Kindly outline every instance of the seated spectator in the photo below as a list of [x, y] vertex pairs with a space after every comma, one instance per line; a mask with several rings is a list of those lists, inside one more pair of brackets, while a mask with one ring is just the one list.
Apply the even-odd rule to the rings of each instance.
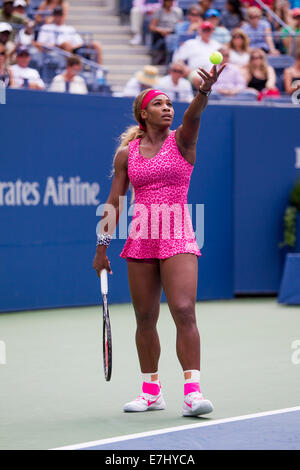
[[166, 93], [172, 101], [191, 102], [194, 96], [191, 84], [188, 80], [184, 78], [185, 68], [185, 64], [180, 61], [170, 63], [169, 74], [159, 79], [158, 88]]
[[66, 1], [62, 0], [43, 0], [40, 5], [35, 16], [35, 22], [40, 25], [42, 24], [46, 24], [53, 23], [53, 15], [42, 15], [41, 13], [49, 11], [53, 11], [56, 7], [61, 7], [63, 11], [63, 20], [65, 23], [69, 9], [69, 5]]
[[214, 31], [212, 36], [212, 40], [213, 38], [221, 44], [226, 44], [230, 41], [231, 37], [229, 30], [223, 26], [220, 26], [220, 14], [218, 10], [214, 9], [210, 9], [208, 10], [207, 10], [205, 15], [205, 19], [210, 22], [214, 25]]
[[14, 42], [15, 37], [18, 31], [14, 29], [14, 25], [25, 25], [29, 19], [17, 13], [14, 13], [14, 8], [13, 4], [14, 4], [13, 0], [3, 0], [3, 5], [1, 9], [0, 10], [0, 22], [5, 22], [12, 25], [13, 29], [12, 33], [11, 38]]
[[247, 90], [247, 86], [246, 81], [244, 76], [239, 67], [233, 64], [228, 63], [229, 57], [229, 49], [224, 46], [218, 50], [223, 54], [223, 60], [220, 65], [227, 64], [225, 68], [218, 79], [217, 83], [214, 84], [211, 91], [215, 94], [225, 96], [234, 96]]
[[[284, 45], [285, 51], [287, 54], [292, 55], [294, 51], [294, 47], [296, 51], [300, 48], [300, 36], [299, 36], [294, 40], [287, 28], [284, 28], [281, 35], [283, 44]], [[291, 28], [294, 33], [300, 34], [300, 8], [296, 8], [292, 10], [291, 11], [292, 21]]]
[[294, 65], [284, 70], [284, 84], [285, 92], [289, 94], [293, 94], [297, 89], [300, 89], [300, 50], [298, 50], [295, 57], [295, 61]]
[[248, 22], [242, 25], [242, 28], [245, 32], [249, 38], [251, 48], [259, 48], [268, 53], [272, 55], [280, 55], [279, 51], [275, 49], [274, 43], [272, 37], [272, 33], [270, 25], [265, 19], [262, 19], [262, 13], [260, 9], [256, 7], [251, 7], [248, 9], [247, 16]]
[[175, 34], [185, 34], [183, 33], [190, 34], [196, 32], [197, 32], [199, 27], [202, 22], [202, 11], [199, 5], [195, 4], [192, 4], [187, 11], [186, 20], [181, 22], [177, 23], [175, 27]]
[[53, 79], [50, 86], [49, 91], [56, 92], [67, 92], [77, 94], [87, 94], [88, 92], [87, 87], [85, 81], [82, 77], [78, 75], [80, 73], [82, 65], [80, 58], [76, 56], [72, 56], [67, 58], [66, 65], [66, 69], [63, 73], [56, 76]]
[[45, 90], [45, 85], [40, 76], [38, 71], [32, 68], [28, 67], [31, 57], [28, 48], [22, 46], [17, 49], [16, 56], [16, 64], [11, 66], [12, 75], [13, 75], [14, 88], [23, 88], [41, 90]]
[[[266, 18], [270, 25], [273, 33], [273, 39], [275, 48], [284, 54], [285, 52], [281, 37], [282, 25], [279, 21], [272, 16], [271, 12], [265, 12]], [[274, 0], [270, 8], [286, 25], [290, 24], [289, 1], [287, 0]]]
[[223, 26], [230, 30], [241, 27], [242, 23], [243, 24], [246, 13], [246, 10], [242, 6], [240, 0], [227, 0], [225, 5], [222, 10], [220, 19]]
[[173, 58], [173, 62], [180, 60], [187, 63], [186, 72], [185, 76], [189, 75], [189, 79], [192, 81], [194, 77], [198, 77], [196, 70], [200, 67], [210, 70], [212, 65], [209, 59], [211, 53], [219, 49], [221, 44], [212, 38], [214, 27], [212, 23], [205, 21], [201, 23], [201, 24], [198, 30], [198, 36], [194, 39], [190, 39], [183, 43], [175, 53]]
[[11, 39], [12, 32], [13, 30], [11, 25], [7, 23], [1, 21], [0, 26], [0, 43], [4, 45], [6, 52], [7, 62], [12, 63], [13, 54], [14, 54], [16, 48], [14, 43]]
[[89, 43], [84, 43], [83, 39], [76, 31], [74, 27], [64, 24], [64, 15], [62, 7], [56, 7], [53, 12], [53, 23], [43, 25], [38, 35], [37, 42], [40, 46], [49, 46], [51, 47], [56, 46], [75, 54], [80, 53], [81, 48], [87, 48], [94, 49], [97, 53], [97, 60], [98, 64], [102, 64], [102, 49], [99, 43], [96, 41]]
[[27, 23], [27, 25], [19, 31], [15, 41], [17, 47], [22, 46], [26, 46], [29, 50], [32, 60], [35, 63], [34, 68], [41, 68], [43, 63], [43, 56], [41, 50], [42, 49], [39, 44], [35, 40], [35, 36], [34, 32], [35, 28], [35, 24], [32, 20]]
[[248, 87], [256, 91], [257, 94], [264, 90], [276, 90], [276, 75], [273, 67], [269, 66], [266, 60], [266, 56], [265, 52], [258, 48], [251, 50], [249, 64], [242, 69], [244, 73], [246, 81]]
[[14, 86], [13, 85], [13, 78], [11, 70], [6, 64], [7, 55], [6, 50], [4, 45], [0, 43], [0, 80], [4, 83], [6, 88]]
[[199, 0], [198, 3], [200, 7], [201, 11], [201, 16], [203, 20], [205, 19], [205, 15], [208, 10], [212, 8], [213, 0]]
[[155, 2], [147, 0], [133, 0], [133, 5], [130, 11], [130, 28], [133, 35], [132, 39], [130, 41], [130, 45], [138, 45], [142, 44], [143, 40], [143, 25], [145, 16], [151, 16], [157, 9], [161, 7], [161, 3], [159, 1]]
[[18, 45], [31, 46], [34, 42], [35, 36], [34, 34], [35, 24], [33, 21], [29, 21], [25, 27], [19, 30], [19, 31], [16, 38], [16, 44]]
[[150, 24], [149, 29], [152, 34], [152, 63], [156, 65], [166, 63], [166, 48], [165, 37], [170, 34], [174, 33], [175, 27], [177, 23], [183, 20], [183, 13], [181, 9], [173, 6], [174, 0], [163, 0], [163, 6], [157, 10], [154, 14]]
[[27, 4], [25, 0], [14, 0], [13, 5], [13, 13], [21, 16], [26, 17], [26, 12]]
[[248, 64], [250, 56], [249, 41], [248, 37], [244, 31], [241, 28], [237, 28], [231, 31], [231, 39], [229, 43], [229, 63], [239, 66], [244, 66]]
[[133, 96], [137, 96], [140, 92], [148, 88], [152, 88], [158, 85], [159, 79], [159, 71], [155, 66], [147, 65], [142, 70], [137, 72], [134, 77], [128, 80], [123, 91], [123, 96], [127, 96], [129, 97]]

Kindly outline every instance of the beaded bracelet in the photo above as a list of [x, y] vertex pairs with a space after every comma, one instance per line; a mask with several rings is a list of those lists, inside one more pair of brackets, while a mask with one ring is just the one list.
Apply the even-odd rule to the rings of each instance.
[[108, 234], [101, 233], [97, 235], [97, 238], [96, 247], [101, 245], [108, 246], [109, 246], [110, 242], [112, 238], [112, 236]]

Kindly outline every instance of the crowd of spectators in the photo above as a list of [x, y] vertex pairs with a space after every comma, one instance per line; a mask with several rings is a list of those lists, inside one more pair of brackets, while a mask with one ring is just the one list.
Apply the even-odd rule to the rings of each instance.
[[[292, 95], [300, 86], [300, 0], [256, 0], [194, 0], [190, 2], [177, 0], [126, 0], [130, 5], [129, 18], [132, 35], [129, 46], [148, 45], [151, 56], [151, 63], [135, 73], [123, 90], [123, 96], [134, 96], [143, 89], [149, 87], [160, 87], [174, 100], [190, 102], [201, 82], [197, 69], [201, 67], [209, 70], [212, 65], [209, 59], [211, 53], [217, 50], [221, 52], [227, 65], [211, 95], [217, 97], [248, 96], [260, 100], [268, 96], [277, 97], [285, 94]], [[85, 94], [91, 89], [84, 79], [83, 69], [93, 62], [96, 83], [103, 83], [102, 48], [99, 42], [82, 37], [73, 26], [66, 24], [70, 5], [64, 0], [42, 0], [35, 10], [31, 5], [32, 0], [0, 0], [0, 80], [8, 87], [44, 90]], [[277, 66], [282, 58], [288, 59], [281, 68]], [[165, 73], [159, 73], [158, 66], [163, 66]], [[267, 9], [261, 7], [261, 1], [266, 5]]]
[[[133, 0], [130, 12], [130, 23], [133, 36], [129, 44], [150, 44], [152, 66], [167, 65], [169, 69], [169, 75], [162, 78], [170, 92], [175, 90], [174, 82], [171, 78], [174, 70], [180, 69], [177, 65], [181, 63], [180, 80], [175, 83], [189, 82], [195, 92], [202, 82], [196, 70], [200, 67], [209, 70], [212, 66], [209, 59], [211, 53], [217, 50], [223, 54], [223, 63], [228, 63], [213, 91], [214, 96], [255, 96], [259, 101], [267, 96], [277, 97], [291, 93], [300, 88], [299, 76], [300, 30], [300, 0], [262, 0], [267, 8], [262, 8], [260, 4], [254, 0], [227, 0], [223, 2], [211, 0], [203, 0], [188, 2], [180, 2], [180, 0]], [[188, 94], [180, 100], [190, 101]], [[187, 10], [182, 9], [180, 4], [188, 5]], [[129, 91], [125, 86], [124, 95]], [[281, 61], [286, 58], [287, 62]]]
[[96, 84], [103, 78], [102, 59], [102, 49], [99, 42], [92, 40], [85, 41], [73, 26], [65, 24], [69, 9], [69, 4], [64, 0], [43, 0], [37, 8], [33, 9], [30, 4], [30, 0], [3, 0], [0, 9], [0, 79], [6, 87], [17, 88], [24, 88], [54, 91], [65, 91], [75, 93], [86, 94], [88, 89], [84, 79], [80, 74], [83, 68], [83, 62], [88, 64], [90, 72]]

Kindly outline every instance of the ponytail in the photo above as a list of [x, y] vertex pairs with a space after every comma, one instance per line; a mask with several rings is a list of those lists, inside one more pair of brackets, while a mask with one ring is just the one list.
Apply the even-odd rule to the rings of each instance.
[[[119, 144], [116, 150], [113, 160], [113, 165], [111, 174], [111, 178], [114, 174], [114, 167], [116, 156], [119, 151], [120, 150], [125, 147], [132, 141], [136, 139], [144, 137], [145, 133], [146, 132], [139, 127], [140, 126], [134, 125], [129, 127], [120, 135], [119, 140]], [[131, 191], [131, 202], [129, 203], [133, 204], [135, 198], [134, 189], [131, 183], [129, 183], [129, 188]]]
[[[113, 166], [111, 174], [112, 177], [114, 174], [114, 166], [117, 153], [123, 148], [127, 146], [130, 142], [136, 139], [143, 138], [147, 132], [140, 127], [143, 126], [146, 130], [145, 123], [141, 118], [140, 114], [142, 102], [144, 97], [151, 89], [150, 87], [149, 89], [143, 90], [136, 98], [133, 104], [133, 110], [134, 116], [139, 125], [134, 125], [129, 127], [123, 132], [119, 138], [119, 144], [116, 151], [115, 155], [113, 159]], [[134, 190], [132, 184], [128, 184], [132, 194], [131, 201], [132, 205], [134, 201]]]

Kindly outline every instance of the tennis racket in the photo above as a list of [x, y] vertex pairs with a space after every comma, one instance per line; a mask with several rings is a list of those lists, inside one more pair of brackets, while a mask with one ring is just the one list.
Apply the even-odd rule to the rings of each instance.
[[108, 302], [107, 296], [108, 292], [108, 288], [107, 269], [102, 269], [100, 276], [100, 281], [102, 298], [103, 308], [103, 355], [104, 373], [106, 381], [109, 381], [111, 377], [112, 367], [112, 352], [111, 329], [110, 321], [109, 317]]

